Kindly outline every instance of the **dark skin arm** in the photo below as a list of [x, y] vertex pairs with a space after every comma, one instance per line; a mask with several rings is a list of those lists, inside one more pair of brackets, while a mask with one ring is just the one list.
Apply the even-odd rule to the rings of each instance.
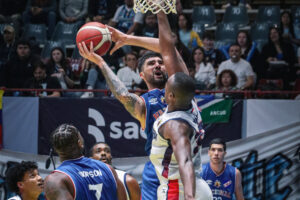
[[111, 166], [107, 164], [107, 165], [111, 170], [116, 181], [117, 187], [117, 194], [118, 200], [126, 200], [127, 198], [125, 189], [122, 183], [118, 177], [116, 172]]
[[192, 128], [186, 123], [181, 121], [171, 120], [164, 125], [159, 129], [159, 131], [165, 139], [170, 139], [171, 143], [174, 154], [179, 166], [179, 170], [182, 183], [183, 183], [185, 200], [194, 200], [195, 194], [195, 176], [194, 169], [192, 161], [191, 152], [191, 147], [190, 143], [189, 136], [192, 132]]
[[135, 178], [134, 178], [130, 175], [127, 174], [126, 177], [126, 182], [129, 192], [130, 200], [140, 200], [141, 196], [141, 191], [138, 183]]
[[45, 186], [44, 191], [47, 199], [50, 200], [73, 200], [74, 195], [74, 191], [72, 187], [72, 183], [70, 179], [65, 175], [61, 173], [56, 172], [47, 176], [45, 180]]

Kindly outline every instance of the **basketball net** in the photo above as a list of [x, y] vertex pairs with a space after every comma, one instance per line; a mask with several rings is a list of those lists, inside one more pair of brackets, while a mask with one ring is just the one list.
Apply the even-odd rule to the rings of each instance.
[[162, 10], [165, 14], [174, 13], [176, 14], [176, 0], [134, 0], [134, 6], [133, 8], [136, 13], [138, 12], [145, 13], [149, 11], [153, 13], [153, 14], [157, 14], [158, 12]]

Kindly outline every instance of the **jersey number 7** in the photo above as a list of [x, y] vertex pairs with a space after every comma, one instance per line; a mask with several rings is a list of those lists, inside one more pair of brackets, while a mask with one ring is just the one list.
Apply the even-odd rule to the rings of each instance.
[[89, 184], [88, 187], [89, 185], [89, 190], [95, 190], [96, 191], [95, 195], [97, 200], [100, 200], [101, 196], [102, 189], [103, 185], [103, 183], [94, 185]]

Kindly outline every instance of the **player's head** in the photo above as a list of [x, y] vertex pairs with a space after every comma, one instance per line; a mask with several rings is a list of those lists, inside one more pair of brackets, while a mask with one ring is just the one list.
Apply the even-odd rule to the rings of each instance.
[[146, 52], [140, 59], [139, 57], [138, 66], [140, 73], [141, 78], [144, 80], [148, 87], [149, 88], [160, 88], [160, 89], [164, 88], [165, 84], [167, 80], [167, 75], [163, 61], [161, 55], [157, 53], [151, 52]]
[[40, 60], [39, 60], [34, 63], [33, 64], [34, 69], [33, 70], [33, 75], [36, 81], [40, 82], [41, 81], [45, 79], [47, 75], [46, 72], [46, 67], [44, 63]]
[[110, 161], [112, 160], [111, 149], [109, 145], [107, 143], [103, 142], [99, 142], [92, 146], [92, 147], [89, 152], [90, 157], [96, 160], [99, 160], [103, 162], [111, 165], [112, 162]]
[[53, 131], [53, 132], [51, 136], [51, 141], [55, 151], [57, 152], [61, 160], [68, 159], [73, 159], [82, 156], [82, 154], [84, 147], [84, 141], [79, 131], [75, 126], [68, 124], [63, 124], [59, 126]]
[[225, 155], [226, 155], [226, 143], [220, 138], [215, 138], [209, 143], [209, 147], [208, 154], [210, 158], [210, 162], [215, 163], [213, 164], [218, 164], [223, 163]]
[[27, 161], [22, 161], [22, 162], [8, 169], [8, 170], [6, 174], [6, 181], [8, 186], [11, 191], [17, 193], [21, 195], [24, 195], [37, 198], [43, 190], [44, 185], [44, 181], [43, 180], [39, 174], [37, 165], [35, 162]]
[[182, 72], [178, 72], [174, 74], [168, 79], [165, 89], [165, 99], [168, 105], [172, 105], [177, 107], [178, 108], [185, 108], [189, 106], [190, 106], [191, 102], [195, 94], [195, 84], [193, 78], [192, 78], [188, 75]]

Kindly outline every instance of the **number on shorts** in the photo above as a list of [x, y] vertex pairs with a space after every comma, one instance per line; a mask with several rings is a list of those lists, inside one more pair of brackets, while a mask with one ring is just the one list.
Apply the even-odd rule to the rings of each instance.
[[213, 200], [222, 200], [222, 198], [220, 197], [213, 197]]
[[89, 190], [95, 190], [96, 191], [95, 195], [97, 200], [100, 200], [101, 196], [101, 195], [103, 184], [102, 183], [100, 184], [93, 185], [89, 184], [88, 187], [89, 185]]

